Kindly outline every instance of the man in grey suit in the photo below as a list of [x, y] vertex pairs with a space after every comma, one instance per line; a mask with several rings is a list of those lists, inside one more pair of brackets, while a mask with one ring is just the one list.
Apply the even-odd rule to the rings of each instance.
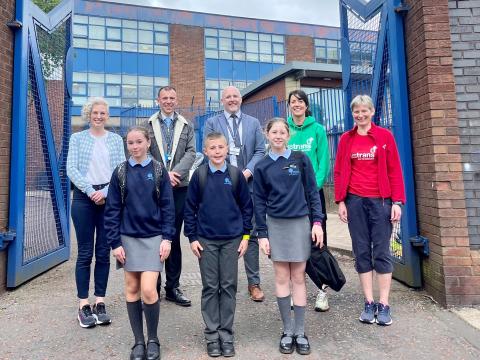
[[[229, 150], [227, 159], [232, 165], [236, 166], [242, 171], [244, 176], [249, 184], [250, 190], [252, 193], [252, 181], [254, 169], [257, 162], [265, 156], [265, 139], [258, 119], [242, 113], [240, 109], [242, 101], [240, 92], [235, 86], [228, 86], [222, 92], [221, 102], [224, 108], [224, 112], [207, 120], [204, 127], [204, 137], [211, 132], [219, 132], [224, 134], [228, 141]], [[244, 256], [244, 260], [245, 268], [248, 280], [248, 289], [250, 297], [253, 301], [260, 302], [264, 300], [264, 294], [260, 286], [259, 259], [259, 254], [258, 241], [256, 237], [252, 237], [249, 242], [248, 250]]]
[[[165, 264], [166, 281], [165, 286], [165, 298], [181, 306], [190, 306], [191, 302], [183, 293], [179, 287], [182, 265], [182, 256], [180, 242], [181, 229], [183, 221], [184, 206], [189, 182], [189, 172], [194, 162], [196, 154], [194, 127], [189, 121], [175, 111], [178, 103], [175, 87], [165, 86], [159, 90], [157, 101], [161, 109], [140, 125], [148, 129], [149, 135], [151, 140], [150, 153], [152, 157], [163, 164], [167, 170], [173, 190], [175, 209], [175, 222], [176, 232], [171, 245], [171, 253]], [[160, 289], [161, 277], [156, 287], [160, 296]]]

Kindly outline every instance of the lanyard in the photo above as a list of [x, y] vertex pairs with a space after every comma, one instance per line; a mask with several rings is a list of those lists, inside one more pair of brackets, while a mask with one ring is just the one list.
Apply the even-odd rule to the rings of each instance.
[[[241, 140], [239, 132], [239, 128], [241, 121], [242, 117], [236, 117], [235, 115], [235, 118], [232, 118], [233, 128], [233, 130], [231, 127], [227, 118], [226, 117], [226, 122], [227, 128], [235, 144], [236, 147], [237, 145], [237, 139], [238, 141], [238, 145], [242, 146], [241, 141]], [[238, 122], [235, 122], [236, 119], [238, 119]]]
[[167, 147], [166, 152], [167, 162], [171, 161], [170, 160], [171, 152], [173, 145], [175, 121], [174, 119], [171, 119], [171, 123], [169, 127], [163, 119], [161, 120], [162, 128], [162, 134], [163, 140]]

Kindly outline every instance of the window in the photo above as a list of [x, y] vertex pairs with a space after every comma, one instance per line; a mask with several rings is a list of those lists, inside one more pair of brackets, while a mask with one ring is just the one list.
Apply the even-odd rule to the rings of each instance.
[[341, 59], [340, 52], [340, 41], [336, 40], [326, 39], [318, 39], [318, 38], [314, 40], [315, 48], [315, 61], [319, 63], [339, 64]]
[[107, 40], [121, 40], [121, 29], [119, 28], [107, 27]]
[[119, 97], [121, 94], [120, 89], [121, 91], [121, 89], [120, 85], [107, 85], [106, 88], [106, 96], [117, 97]]

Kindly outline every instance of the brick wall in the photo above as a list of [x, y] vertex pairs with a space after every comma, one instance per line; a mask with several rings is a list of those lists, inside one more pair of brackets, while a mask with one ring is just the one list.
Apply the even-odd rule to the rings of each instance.
[[199, 27], [172, 24], [170, 27], [170, 84], [176, 88], [179, 102], [179, 107], [190, 107], [192, 100], [194, 96], [194, 106], [205, 106], [205, 93], [204, 89], [205, 85], [204, 60], [204, 32], [203, 28]]
[[[13, 69], [13, 39], [12, 32], [5, 24], [14, 17], [14, 12], [15, 0], [5, 0], [0, 10], [0, 132], [2, 135], [0, 139], [0, 231], [5, 231], [8, 225], [9, 177], [10, 155], [11, 117], [12, 85]], [[0, 252], [0, 293], [5, 290], [6, 278], [6, 251]]]
[[293, 61], [303, 61], [314, 62], [314, 40], [312, 37], [302, 36], [286, 36], [286, 63]]
[[456, 86], [458, 121], [460, 136], [460, 148], [464, 165], [463, 173], [470, 243], [472, 245], [480, 245], [480, 2], [471, 0], [455, 1], [449, 1], [450, 28], [452, 44], [453, 64]]
[[277, 98], [277, 101], [282, 101], [286, 99], [285, 79], [280, 79], [274, 83], [269, 85], [251, 96], [244, 98], [244, 103], [250, 103], [259, 100], [274, 96]]
[[416, 192], [419, 232], [430, 239], [431, 255], [422, 263], [426, 288], [442, 305], [473, 304], [480, 304], [480, 278], [477, 266], [480, 254], [470, 249], [467, 222], [467, 216], [462, 168], [462, 160], [455, 88], [455, 79], [453, 74], [448, 5], [448, 0], [407, 0], [411, 8], [406, 18], [407, 66], [414, 155]]

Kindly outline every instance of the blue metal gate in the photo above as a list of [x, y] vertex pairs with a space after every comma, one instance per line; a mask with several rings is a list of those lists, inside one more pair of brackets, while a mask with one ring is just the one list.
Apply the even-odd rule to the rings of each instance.
[[[394, 277], [413, 287], [422, 286], [421, 269], [421, 255], [415, 248], [422, 246], [424, 253], [428, 255], [427, 240], [417, 235], [417, 227], [411, 144], [410, 127], [404, 45], [404, 32], [402, 16], [407, 9], [400, 0], [341, 0], [342, 67], [343, 85], [345, 93], [345, 104], [348, 105], [353, 97], [358, 94], [370, 94], [376, 107], [375, 121], [385, 127], [390, 128], [394, 135], [399, 149], [406, 188], [407, 201], [398, 233], [391, 236], [391, 251], [395, 261]], [[345, 109], [345, 129], [353, 128], [353, 121], [350, 110]]]
[[66, 173], [66, 161], [68, 141], [70, 134], [70, 96], [68, 92], [67, 54], [71, 44], [71, 27], [73, 7], [73, 0], [68, 0], [59, 5], [47, 15], [31, 1], [16, 1], [16, 20], [9, 25], [15, 29], [14, 88], [12, 123], [12, 147], [10, 189], [9, 230], [15, 233], [15, 238], [8, 248], [7, 287], [15, 287], [31, 278], [68, 259], [70, 251], [69, 230], [69, 183]]

